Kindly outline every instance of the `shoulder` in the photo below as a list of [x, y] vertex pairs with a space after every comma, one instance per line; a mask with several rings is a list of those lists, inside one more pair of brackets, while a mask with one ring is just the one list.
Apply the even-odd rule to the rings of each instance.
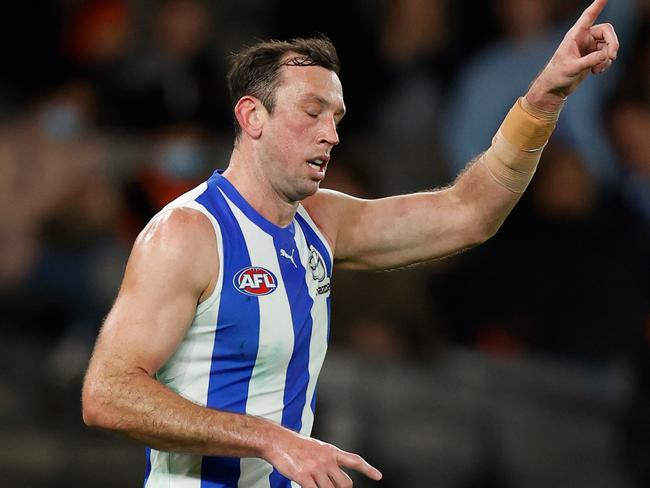
[[213, 227], [207, 216], [198, 210], [185, 207], [178, 207], [165, 210], [154, 216], [142, 231], [136, 240], [135, 246], [154, 247], [164, 247], [171, 251], [185, 251], [191, 248], [200, 247], [207, 242], [215, 239]]
[[181, 278], [182, 281], [204, 284], [210, 281], [218, 264], [218, 260], [215, 231], [208, 217], [201, 212], [191, 208], [179, 207], [160, 212], [146, 226], [135, 241], [129, 262], [129, 267], [142, 271], [161, 273], [175, 279]]
[[356, 213], [366, 200], [361, 199], [338, 191], [326, 189], [320, 189], [317, 193], [309, 197], [301, 203], [311, 218], [322, 233], [326, 238], [332, 250], [336, 250], [336, 242], [339, 231], [344, 221], [349, 221], [355, 218]]

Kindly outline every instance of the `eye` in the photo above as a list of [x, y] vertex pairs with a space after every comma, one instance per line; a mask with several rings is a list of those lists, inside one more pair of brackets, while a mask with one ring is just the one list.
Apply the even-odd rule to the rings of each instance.
[[317, 118], [319, 114], [319, 113], [311, 111], [306, 111], [307, 115], [308, 115], [313, 118]]

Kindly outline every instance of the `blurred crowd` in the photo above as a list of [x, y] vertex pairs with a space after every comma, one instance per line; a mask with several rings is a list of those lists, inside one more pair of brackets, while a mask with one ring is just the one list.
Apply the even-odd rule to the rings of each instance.
[[[130, 246], [144, 224], [163, 205], [227, 164], [234, 135], [225, 78], [230, 53], [259, 39], [295, 37], [325, 32], [338, 47], [348, 114], [340, 127], [341, 144], [335, 150], [325, 186], [369, 198], [448, 185], [470, 160], [487, 147], [506, 112], [544, 64], [586, 2], [575, 0], [382, 0], [334, 0], [327, 2], [240, 0], [35, 0], [4, 3], [0, 22], [0, 341], [11, 336], [41, 344], [45, 353], [36, 367], [55, 391], [78, 388], [96, 333], [117, 291]], [[332, 355], [323, 374], [321, 434], [376, 453], [389, 473], [385, 486], [513, 487], [650, 486], [650, 319], [650, 0], [611, 0], [601, 19], [615, 24], [621, 45], [619, 60], [607, 74], [587, 80], [569, 100], [530, 189], [497, 236], [480, 248], [411, 270], [372, 274], [338, 272], [333, 281]], [[423, 426], [452, 452], [461, 438], [473, 447], [455, 458], [463, 469], [433, 469], [442, 457], [390, 456], [399, 439], [375, 434], [391, 426], [406, 437]], [[519, 442], [567, 444], [579, 458], [583, 449], [601, 441], [600, 453], [584, 463], [557, 463], [533, 450], [526, 462], [506, 452], [524, 452], [506, 439], [517, 432], [505, 417], [520, 421]], [[587, 416], [594, 421], [578, 433], [569, 429], [554, 435], [538, 426], [578, 425]], [[415, 385], [387, 399], [386, 382]], [[429, 410], [408, 407], [428, 403], [416, 396], [431, 386]], [[414, 422], [400, 429], [389, 423], [404, 415]], [[599, 479], [579, 476], [581, 472], [599, 473], [595, 465], [608, 472]], [[511, 412], [486, 421], [485, 411]], [[607, 430], [606, 441], [588, 435]], [[528, 466], [544, 466], [544, 476]], [[527, 423], [516, 412], [532, 415]], [[455, 421], [464, 428], [448, 430]]]

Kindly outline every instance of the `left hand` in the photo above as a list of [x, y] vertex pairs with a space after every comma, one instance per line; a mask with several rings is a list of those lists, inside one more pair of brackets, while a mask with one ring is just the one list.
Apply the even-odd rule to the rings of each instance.
[[528, 101], [538, 108], [551, 111], [554, 104], [560, 104], [567, 96], [571, 94], [590, 72], [594, 74], [601, 74], [609, 68], [618, 55], [619, 43], [614, 28], [610, 23], [594, 24], [597, 18], [607, 4], [607, 0], [594, 0], [586, 9], [574, 25], [567, 33], [548, 63], [531, 86], [527, 95]]

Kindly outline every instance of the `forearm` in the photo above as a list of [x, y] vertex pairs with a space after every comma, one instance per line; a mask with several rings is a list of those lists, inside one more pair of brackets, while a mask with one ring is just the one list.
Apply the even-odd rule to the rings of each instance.
[[486, 153], [483, 153], [473, 160], [463, 172], [459, 175], [451, 189], [459, 202], [458, 206], [464, 209], [461, 213], [464, 228], [474, 230], [466, 233], [467, 244], [462, 246], [462, 248], [472, 247], [485, 241], [496, 233], [520, 199], [524, 192], [514, 192], [495, 180], [494, 176], [487, 167], [484, 160]]
[[214, 410], [197, 405], [168, 389], [143, 371], [122, 372], [110, 375], [92, 376], [92, 369], [83, 390], [83, 407], [84, 419], [88, 425], [125, 434], [153, 448], [160, 450], [211, 455], [242, 457], [265, 457], [270, 446], [271, 437], [286, 429], [264, 419]]
[[553, 131], [564, 102], [551, 96], [543, 99], [533, 93], [533, 99], [544, 102], [543, 109], [533, 105], [528, 100], [528, 95], [518, 100], [512, 108], [494, 137], [490, 148], [474, 160], [467, 170], [460, 175], [452, 188], [459, 201], [471, 210], [465, 212], [469, 219], [468, 226], [481, 229], [484, 237], [488, 238], [496, 232], [526, 189], [533, 177], [545, 146]]
[[302, 486], [315, 486], [315, 480], [337, 480], [337, 486], [347, 486], [349, 479], [340, 466], [352, 468], [375, 480], [381, 479], [381, 473], [356, 454], [343, 451], [331, 445], [301, 435], [265, 419], [215, 410], [199, 406], [179, 396], [152, 378], [143, 370], [102, 376], [99, 382], [91, 364], [83, 390], [83, 405], [84, 421], [90, 426], [103, 428], [125, 434], [158, 450], [214, 456], [242, 457], [256, 457], [264, 459], [283, 475]]

